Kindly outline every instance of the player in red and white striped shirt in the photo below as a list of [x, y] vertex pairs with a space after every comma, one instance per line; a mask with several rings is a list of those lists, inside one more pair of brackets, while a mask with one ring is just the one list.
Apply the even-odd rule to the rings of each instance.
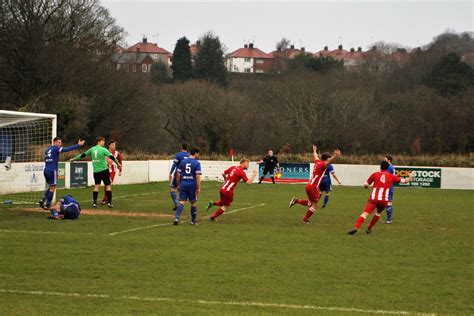
[[324, 176], [327, 166], [333, 162], [341, 153], [339, 149], [335, 150], [333, 155], [326, 153], [322, 154], [321, 161], [319, 158], [317, 152], [317, 146], [313, 144], [314, 167], [312, 176], [309, 182], [306, 186], [306, 192], [308, 199], [304, 200], [293, 197], [289, 204], [290, 209], [294, 204], [298, 204], [309, 207], [303, 220], [304, 223], [309, 223], [309, 219], [314, 213], [317, 208], [321, 193], [320, 194], [319, 186], [321, 181]]
[[[118, 167], [118, 175], [121, 176], [122, 172], [122, 160], [120, 152], [116, 150], [116, 141], [111, 139], [108, 143], [108, 149], [111, 154], [119, 161], [120, 165], [120, 167]], [[117, 168], [115, 163], [109, 158], [107, 158], [107, 163], [109, 167], [109, 169], [111, 184], [113, 183], [117, 172]], [[105, 194], [101, 203], [103, 205], [108, 203], [107, 195]]]
[[240, 162], [240, 166], [233, 166], [224, 171], [223, 175], [225, 179], [224, 183], [220, 190], [220, 200], [216, 202], [209, 202], [207, 208], [208, 211], [214, 205], [221, 207], [211, 215], [210, 220], [215, 220], [219, 216], [223, 214], [231, 205], [233, 201], [234, 189], [241, 179], [248, 185], [252, 183], [255, 178], [257, 174], [257, 170], [254, 170], [251, 177], [249, 179], [245, 172], [249, 167], [250, 160], [246, 159], [242, 159]]
[[368, 188], [373, 183], [372, 189], [367, 202], [362, 213], [357, 220], [353, 229], [347, 233], [351, 235], [357, 233], [365, 219], [376, 209], [378, 209], [371, 221], [366, 231], [368, 234], [372, 232], [372, 228], [380, 218], [380, 215], [387, 206], [388, 202], [390, 201], [389, 194], [390, 189], [393, 183], [407, 183], [412, 180], [412, 175], [403, 179], [395, 175], [388, 172], [389, 164], [386, 160], [381, 163], [381, 170], [370, 175], [363, 187]]

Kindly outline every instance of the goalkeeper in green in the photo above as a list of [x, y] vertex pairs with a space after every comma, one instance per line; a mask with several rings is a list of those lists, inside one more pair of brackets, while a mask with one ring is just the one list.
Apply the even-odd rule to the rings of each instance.
[[112, 202], [111, 181], [110, 177], [109, 168], [107, 164], [107, 158], [110, 158], [120, 168], [121, 166], [117, 159], [104, 147], [105, 143], [105, 137], [98, 137], [96, 141], [97, 141], [97, 145], [91, 148], [85, 152], [75, 157], [70, 160], [72, 162], [76, 160], [83, 159], [89, 156], [91, 157], [93, 165], [93, 170], [94, 180], [95, 184], [93, 192], [93, 207], [97, 207], [97, 200], [101, 182], [103, 182], [105, 186], [107, 201], [108, 199], [108, 206], [112, 208], [113, 206]]

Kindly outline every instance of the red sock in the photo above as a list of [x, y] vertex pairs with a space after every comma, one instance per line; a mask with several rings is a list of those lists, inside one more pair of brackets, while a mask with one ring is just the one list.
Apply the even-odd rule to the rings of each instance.
[[380, 218], [380, 214], [378, 213], [376, 213], [372, 219], [368, 227], [369, 230], [373, 229], [372, 228]]
[[104, 196], [102, 200], [102, 202], [107, 202], [107, 191], [104, 190]]
[[314, 211], [310, 209], [308, 209], [306, 214], [303, 220], [304, 221], [308, 221], [310, 217], [314, 214]]
[[354, 227], [357, 229], [359, 229], [363, 222], [364, 222], [365, 218], [361, 215], [357, 220], [357, 221]]
[[223, 204], [223, 202], [219, 200], [219, 201], [213, 203], [214, 206], [222, 206]]
[[223, 214], [224, 212], [225, 211], [221, 208], [220, 208], [214, 212], [211, 216], [211, 218], [215, 219], [217, 217]]
[[304, 206], [308, 206], [308, 200], [304, 200], [298, 199], [294, 202], [297, 204], [303, 205]]

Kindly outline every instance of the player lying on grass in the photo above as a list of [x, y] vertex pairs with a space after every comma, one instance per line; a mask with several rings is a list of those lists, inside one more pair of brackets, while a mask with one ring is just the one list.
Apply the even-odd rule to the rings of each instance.
[[48, 210], [53, 199], [54, 193], [56, 189], [59, 157], [60, 153], [71, 151], [79, 148], [84, 145], [85, 141], [80, 139], [77, 144], [69, 147], [61, 147], [62, 143], [62, 139], [59, 137], [55, 137], [53, 140], [53, 145], [46, 149], [44, 158], [45, 164], [44, 171], [43, 171], [45, 180], [49, 187], [45, 192], [42, 198], [39, 202], [40, 207], [46, 210]]
[[328, 153], [323, 153], [320, 161], [317, 152], [317, 146], [313, 144], [314, 167], [312, 176], [309, 182], [306, 186], [306, 192], [308, 199], [306, 200], [300, 199], [293, 197], [289, 204], [290, 209], [294, 204], [299, 204], [308, 207], [306, 214], [303, 219], [303, 223], [310, 223], [309, 219], [314, 213], [318, 206], [320, 195], [319, 186], [322, 179], [325, 173], [327, 166], [331, 164], [341, 153], [339, 149], [335, 150], [332, 156]]
[[247, 184], [250, 185], [254, 180], [257, 175], [257, 170], [254, 170], [251, 177], [249, 179], [245, 172], [249, 167], [250, 161], [247, 159], [240, 159], [240, 166], [233, 166], [224, 171], [223, 176], [226, 180], [220, 190], [220, 200], [216, 202], [211, 201], [208, 203], [207, 210], [209, 210], [213, 205], [221, 207], [211, 215], [210, 220], [214, 221], [217, 217], [223, 214], [227, 211], [233, 201], [234, 190], [239, 181], [242, 180]]
[[79, 217], [81, 210], [79, 203], [70, 195], [66, 195], [60, 199], [50, 210], [51, 214], [48, 218], [53, 219], [76, 219]]
[[193, 147], [190, 151], [190, 156], [186, 159], [182, 160], [176, 171], [177, 190], [179, 191], [179, 203], [178, 203], [175, 215], [174, 225], [178, 225], [180, 221], [180, 217], [187, 199], [191, 204], [191, 225], [197, 225], [197, 211], [196, 202], [201, 189], [201, 165], [197, 159], [200, 152], [198, 148]]
[[382, 161], [380, 168], [381, 170], [370, 175], [364, 186], [367, 189], [372, 183], [373, 185], [372, 190], [363, 212], [358, 218], [354, 227], [355, 228], [347, 233], [351, 235], [357, 233], [365, 219], [376, 209], [378, 210], [373, 217], [366, 231], [367, 234], [371, 233], [373, 227], [379, 219], [380, 215], [387, 206], [389, 199], [389, 195], [390, 189], [393, 183], [407, 183], [413, 179], [412, 173], [408, 178], [403, 179], [388, 172], [389, 164], [387, 161]]

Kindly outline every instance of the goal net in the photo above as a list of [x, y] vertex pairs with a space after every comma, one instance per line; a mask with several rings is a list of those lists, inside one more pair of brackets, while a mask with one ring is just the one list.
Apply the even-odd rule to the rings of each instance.
[[47, 147], [52, 145], [52, 140], [56, 135], [57, 115], [9, 111], [0, 110], [0, 202], [7, 204], [13, 203], [32, 204], [38, 202], [46, 188], [46, 184], [43, 176], [44, 160], [44, 153]]

